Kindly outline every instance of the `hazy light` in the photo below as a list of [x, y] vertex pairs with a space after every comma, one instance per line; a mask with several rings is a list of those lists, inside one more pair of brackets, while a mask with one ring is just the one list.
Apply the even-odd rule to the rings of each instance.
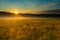
[[16, 11], [15, 10], [14, 14], [18, 14], [20, 12]]
[[19, 10], [12, 10], [9, 12], [16, 14], [16, 15], [19, 14]]

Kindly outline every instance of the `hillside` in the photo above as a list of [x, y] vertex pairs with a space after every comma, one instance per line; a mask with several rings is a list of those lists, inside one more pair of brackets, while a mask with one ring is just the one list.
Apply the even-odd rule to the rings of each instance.
[[[21, 13], [17, 14], [20, 16], [27, 17], [35, 17], [42, 18], [40, 17], [45, 18], [60, 18], [60, 9], [56, 10], [54, 10], [42, 11], [42, 13], [38, 14], [39, 13], [34, 14], [28, 13], [24, 13], [26, 14]], [[17, 16], [13, 13], [1, 11], [0, 12], [0, 17], [8, 17]]]

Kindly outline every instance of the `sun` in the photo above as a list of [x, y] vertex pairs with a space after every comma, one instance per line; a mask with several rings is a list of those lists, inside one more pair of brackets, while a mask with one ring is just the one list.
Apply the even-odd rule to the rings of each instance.
[[16, 15], [20, 13], [18, 10], [10, 10], [12, 11], [8, 11]]
[[14, 15], [15, 13], [16, 15], [20, 13], [18, 11], [14, 11]]

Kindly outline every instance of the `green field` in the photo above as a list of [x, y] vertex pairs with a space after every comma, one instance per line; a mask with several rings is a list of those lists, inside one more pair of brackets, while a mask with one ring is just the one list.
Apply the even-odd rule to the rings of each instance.
[[15, 20], [11, 19], [0, 19], [0, 40], [60, 40], [60, 19], [13, 19]]

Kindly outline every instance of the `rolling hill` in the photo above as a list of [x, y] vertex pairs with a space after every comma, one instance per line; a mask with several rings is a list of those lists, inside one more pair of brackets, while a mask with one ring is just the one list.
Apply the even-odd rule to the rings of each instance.
[[[42, 18], [40, 17], [45, 18], [60, 18], [60, 9], [56, 10], [54, 10], [42, 11], [42, 13], [38, 14], [39, 13], [34, 14], [28, 13], [24, 13], [26, 14], [21, 13], [17, 14], [20, 16], [27, 17], [35, 17]], [[17, 16], [13, 13], [1, 11], [0, 12], [0, 17], [8, 17]]]

